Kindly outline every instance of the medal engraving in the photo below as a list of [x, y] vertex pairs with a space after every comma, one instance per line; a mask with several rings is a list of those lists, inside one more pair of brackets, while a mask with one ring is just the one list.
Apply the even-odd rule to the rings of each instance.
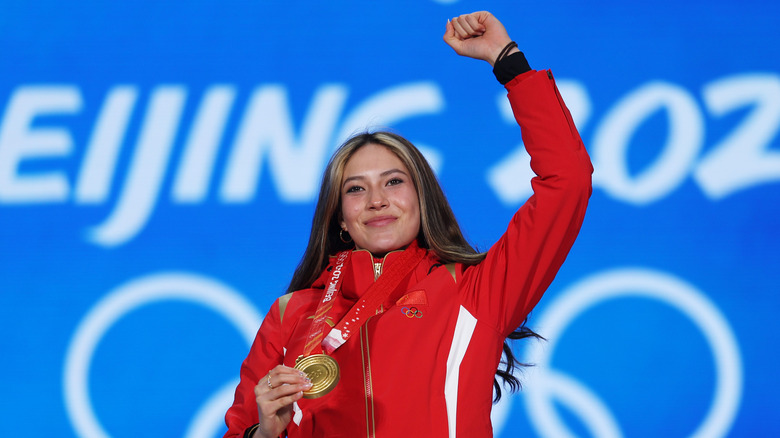
[[340, 376], [338, 363], [332, 357], [322, 354], [317, 354], [308, 356], [301, 356], [296, 359], [296, 363], [294, 368], [305, 373], [312, 383], [312, 387], [307, 391], [303, 391], [303, 397], [309, 399], [314, 399], [323, 396], [332, 390], [338, 382]]

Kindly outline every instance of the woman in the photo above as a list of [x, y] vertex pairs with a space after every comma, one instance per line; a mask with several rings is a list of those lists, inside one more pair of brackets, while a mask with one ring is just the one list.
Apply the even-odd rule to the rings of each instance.
[[549, 71], [532, 71], [500, 22], [487, 12], [476, 12], [448, 21], [444, 39], [458, 54], [490, 62], [499, 81], [504, 83], [537, 177], [532, 182], [535, 193], [515, 215], [503, 236], [487, 253], [479, 254], [466, 242], [431, 169], [414, 146], [397, 135], [386, 133], [363, 134], [349, 140], [335, 153], [325, 172], [308, 247], [286, 294], [273, 304], [242, 367], [234, 404], [226, 414], [227, 437], [305, 437], [492, 436], [490, 417], [493, 384], [506, 337], [520, 326], [552, 280], [580, 230], [591, 189], [591, 163]]

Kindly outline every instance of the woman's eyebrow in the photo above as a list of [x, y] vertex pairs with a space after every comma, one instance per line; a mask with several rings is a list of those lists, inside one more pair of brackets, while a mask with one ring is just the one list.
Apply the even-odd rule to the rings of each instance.
[[[384, 177], [394, 173], [400, 173], [408, 177], [407, 173], [402, 170], [397, 168], [393, 168], [382, 172], [379, 177]], [[362, 175], [355, 175], [357, 176], [352, 176], [345, 179], [342, 185], [342, 187], [348, 183], [352, 181], [359, 180], [364, 180], [367, 178]]]
[[395, 168], [383, 172], [379, 175], [382, 176], [386, 176], [393, 173], [400, 173], [404, 175], [408, 175], [404, 171], [400, 169]]
[[366, 178], [365, 177], [361, 175], [356, 175], [358, 176], [352, 176], [345, 179], [342, 185], [342, 187], [348, 184], [349, 182], [359, 180], [363, 180]]

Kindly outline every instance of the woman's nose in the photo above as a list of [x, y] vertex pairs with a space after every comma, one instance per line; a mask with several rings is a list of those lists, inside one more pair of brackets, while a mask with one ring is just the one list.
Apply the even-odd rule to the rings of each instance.
[[369, 200], [369, 204], [370, 208], [382, 208], [388, 206], [388, 201], [383, 191], [379, 190], [373, 191]]

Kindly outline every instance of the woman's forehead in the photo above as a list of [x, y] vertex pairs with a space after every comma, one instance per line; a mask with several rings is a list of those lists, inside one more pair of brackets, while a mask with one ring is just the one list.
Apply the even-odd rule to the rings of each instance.
[[360, 148], [346, 161], [342, 177], [342, 181], [357, 176], [362, 176], [378, 175], [396, 169], [408, 174], [408, 170], [404, 163], [390, 148], [378, 144], [370, 143]]

